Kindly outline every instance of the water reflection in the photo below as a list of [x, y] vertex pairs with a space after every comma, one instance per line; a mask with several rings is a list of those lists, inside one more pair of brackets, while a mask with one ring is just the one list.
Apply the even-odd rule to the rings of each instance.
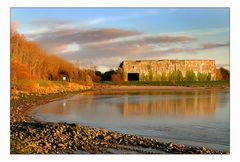
[[36, 119], [45, 121], [79, 123], [95, 127], [99, 127], [131, 134], [136, 134], [145, 136], [149, 136], [176, 142], [199, 146], [209, 147], [213, 149], [219, 149], [229, 151], [229, 95], [229, 91], [205, 90], [177, 90], [120, 90], [116, 91], [101, 90], [97, 91], [89, 91], [64, 100], [52, 102], [38, 107], [31, 112], [31, 115]]
[[[67, 100], [63, 100], [62, 103], [57, 102], [57, 103], [48, 104], [47, 106], [44, 106], [39, 110], [43, 113], [59, 115], [65, 115], [71, 114], [74, 108], [74, 113], [89, 114], [95, 114], [99, 107], [108, 107], [110, 113], [114, 113], [118, 112], [123, 118], [139, 117], [143, 117], [166, 116], [166, 117], [173, 116], [184, 116], [188, 117], [193, 116], [209, 117], [213, 116], [216, 108], [216, 105], [218, 101], [218, 97], [217, 93], [209, 91], [144, 91], [91, 91], [80, 94], [74, 98]], [[117, 111], [113, 111], [113, 109], [118, 109]], [[99, 116], [102, 112], [99, 112]]]
[[181, 93], [181, 97], [176, 97], [164, 94], [159, 93], [160, 96], [161, 94], [161, 98], [152, 96], [151, 97], [146, 99], [146, 96], [143, 96], [139, 95], [137, 100], [131, 101], [133, 100], [129, 100], [129, 96], [127, 95], [124, 96], [124, 102], [122, 106], [121, 106], [123, 109], [122, 113], [124, 117], [143, 116], [208, 116], [208, 117], [213, 115], [216, 109], [217, 97], [216, 93], [211, 93], [206, 96], [206, 94], [204, 94], [197, 92], [191, 94], [185, 93]]

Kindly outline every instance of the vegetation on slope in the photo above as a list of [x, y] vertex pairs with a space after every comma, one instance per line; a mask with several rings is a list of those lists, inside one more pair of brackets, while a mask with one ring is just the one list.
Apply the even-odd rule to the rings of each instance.
[[97, 81], [101, 79], [97, 76], [93, 70], [83, 70], [76, 67], [71, 63], [68, 62], [62, 58], [52, 54], [49, 54], [42, 49], [39, 45], [33, 42], [26, 40], [23, 35], [21, 35], [15, 31], [12, 31], [10, 36], [11, 46], [11, 54], [10, 52], [11, 60], [10, 58], [11, 64], [11, 81], [12, 85], [18, 85], [19, 81], [31, 84], [31, 80], [63, 80], [63, 77], [65, 77], [67, 81], [80, 83], [83, 84], [88, 84], [86, 85], [92, 84], [92, 81]]

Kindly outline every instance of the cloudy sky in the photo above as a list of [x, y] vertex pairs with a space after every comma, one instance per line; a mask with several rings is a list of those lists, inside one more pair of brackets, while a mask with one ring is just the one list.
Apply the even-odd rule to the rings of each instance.
[[18, 26], [18, 32], [25, 35], [27, 39], [37, 42], [49, 53], [58, 55], [74, 63], [76, 60], [81, 67], [91, 67], [95, 66], [102, 70], [117, 67], [122, 60], [139, 59], [212, 59], [216, 60], [217, 65], [228, 68], [229, 64], [229, 9], [227, 8], [132, 8], [11, 8], [11, 20], [13, 25]]

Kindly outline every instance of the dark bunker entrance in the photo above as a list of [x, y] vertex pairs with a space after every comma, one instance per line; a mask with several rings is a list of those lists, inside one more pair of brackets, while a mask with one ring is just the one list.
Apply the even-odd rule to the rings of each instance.
[[128, 81], [139, 81], [139, 73], [128, 73]]

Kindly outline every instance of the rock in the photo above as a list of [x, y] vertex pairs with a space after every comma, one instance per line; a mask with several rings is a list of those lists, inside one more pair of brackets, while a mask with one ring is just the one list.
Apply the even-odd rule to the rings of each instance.
[[144, 143], [143, 141], [139, 141], [139, 143], [140, 145]]
[[60, 147], [64, 147], [65, 145], [61, 143], [57, 145]]
[[170, 148], [173, 147], [173, 143], [169, 142], [171, 143], [169, 143], [166, 145]]
[[111, 140], [112, 138], [112, 137], [108, 135], [109, 136], [105, 136], [104, 139], [107, 140]]

